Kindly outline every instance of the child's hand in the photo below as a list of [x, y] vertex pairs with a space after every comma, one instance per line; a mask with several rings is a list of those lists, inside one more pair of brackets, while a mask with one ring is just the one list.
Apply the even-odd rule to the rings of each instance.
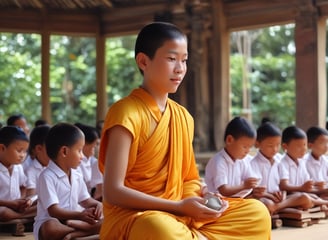
[[102, 218], [103, 210], [102, 204], [100, 203], [98, 204], [97, 204], [94, 211], [95, 219], [98, 220]]
[[315, 182], [314, 185], [316, 188], [316, 190], [320, 190], [318, 191], [323, 190], [325, 189], [325, 187], [326, 183], [323, 181], [318, 181], [320, 182]]
[[10, 208], [14, 210], [15, 211], [22, 213], [26, 211], [26, 209], [30, 207], [30, 203], [28, 199], [16, 199], [11, 202], [11, 204]]
[[247, 178], [244, 182], [244, 189], [247, 189], [254, 188], [258, 185], [259, 179], [255, 178]]
[[305, 182], [302, 186], [303, 187], [301, 187], [304, 192], [311, 192], [313, 189], [313, 185], [314, 185], [312, 180], [309, 180]]
[[284, 200], [284, 193], [280, 191], [276, 192], [275, 191], [272, 195], [272, 199], [275, 203], [282, 202], [280, 201]]
[[81, 212], [81, 215], [80, 220], [84, 221], [90, 224], [95, 224], [97, 222], [96, 213], [95, 215], [96, 208], [94, 207], [90, 207], [92, 208], [83, 209], [85, 210]]
[[265, 196], [266, 191], [266, 187], [262, 186], [258, 186], [258, 187], [253, 188], [253, 192], [252, 193], [255, 198], [260, 198]]

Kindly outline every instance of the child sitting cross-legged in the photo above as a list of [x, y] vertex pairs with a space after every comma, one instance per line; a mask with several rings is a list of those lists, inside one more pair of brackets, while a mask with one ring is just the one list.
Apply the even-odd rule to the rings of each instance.
[[305, 155], [306, 162], [306, 166], [309, 173], [310, 177], [314, 182], [314, 193], [315, 193], [322, 198], [328, 199], [328, 185], [327, 187], [328, 179], [328, 159], [327, 155], [328, 147], [328, 132], [326, 129], [316, 126], [312, 126], [306, 132], [308, 140], [308, 147], [310, 151]]
[[258, 152], [250, 162], [251, 170], [254, 177], [261, 179], [259, 185], [260, 186], [264, 187], [265, 191], [259, 191], [255, 188], [252, 196], [265, 204], [272, 215], [287, 207], [295, 207], [303, 209], [307, 209], [313, 206], [310, 198], [307, 194], [301, 193], [290, 194], [286, 196], [285, 192], [280, 190], [279, 186], [280, 180], [278, 168], [280, 160], [280, 156], [277, 156], [281, 146], [281, 140], [282, 134], [280, 129], [272, 123], [266, 122], [257, 129], [257, 139], [255, 145], [258, 149]]
[[[5, 222], [16, 219], [34, 218], [36, 211], [36, 206], [32, 205], [32, 201], [26, 197], [25, 193], [26, 177], [23, 171], [22, 163], [26, 155], [29, 141], [27, 135], [19, 127], [11, 126], [7, 126], [0, 129], [0, 219]], [[20, 235], [24, 233], [24, 229], [22, 229], [21, 233], [15, 233], [13, 234]]]
[[313, 206], [318, 206], [327, 205], [328, 201], [321, 198], [313, 192], [314, 188], [314, 182], [311, 178], [306, 167], [306, 160], [304, 157], [307, 151], [307, 136], [305, 132], [300, 128], [295, 126], [289, 126], [283, 130], [282, 137], [282, 146], [285, 152], [278, 167], [279, 168], [280, 182], [279, 186], [282, 191], [286, 191], [288, 195], [289, 194], [294, 194], [305, 193], [311, 199]]
[[84, 144], [84, 134], [79, 128], [71, 124], [65, 123], [59, 123], [52, 127], [49, 132], [46, 139], [46, 147], [47, 153], [51, 160], [48, 166], [40, 175], [37, 187], [38, 200], [37, 207], [37, 215], [35, 219], [34, 230], [34, 236], [36, 240], [50, 239], [55, 240], [70, 239], [97, 234], [100, 230], [102, 214], [102, 203], [92, 198], [88, 192], [86, 185], [81, 174], [75, 169], [80, 165], [83, 155], [82, 151]]

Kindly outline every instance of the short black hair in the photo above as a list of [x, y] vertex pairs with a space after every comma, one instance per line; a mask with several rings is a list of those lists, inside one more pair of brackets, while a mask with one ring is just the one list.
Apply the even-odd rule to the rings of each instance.
[[47, 121], [43, 119], [39, 119], [35, 121], [34, 124], [35, 127], [42, 125], [48, 125]]
[[287, 144], [292, 140], [300, 139], [304, 139], [308, 137], [307, 136], [305, 132], [300, 128], [296, 126], [289, 126], [284, 129], [282, 135], [282, 143], [287, 143]]
[[27, 136], [24, 131], [20, 128], [15, 126], [7, 126], [0, 128], [0, 144], [2, 144], [6, 146], [8, 146], [12, 143], [19, 140], [29, 142], [29, 140]]
[[7, 126], [14, 126], [16, 121], [20, 119], [25, 119], [24, 115], [22, 114], [14, 114], [10, 116], [9, 116], [7, 120]]
[[41, 125], [32, 129], [31, 134], [30, 132], [30, 137], [29, 150], [28, 150], [30, 154], [34, 154], [32, 152], [34, 148], [38, 145], [42, 145], [45, 144], [46, 139], [47, 135], [50, 130], [50, 126], [48, 125]]
[[282, 132], [281, 131], [277, 126], [270, 122], [266, 122], [264, 123], [258, 127], [257, 132], [257, 141], [259, 141], [260, 142], [269, 137], [273, 137], [282, 136]]
[[135, 57], [141, 52], [147, 55], [152, 60], [155, 55], [156, 51], [163, 45], [165, 41], [169, 40], [180, 39], [182, 38], [187, 39], [186, 35], [175, 25], [167, 22], [154, 22], [149, 24], [142, 28], [137, 37], [135, 45]]
[[82, 131], [77, 127], [72, 124], [66, 123], [59, 123], [55, 125], [49, 130], [49, 131], [47, 135], [45, 145], [46, 143], [46, 150], [48, 155], [52, 160], [56, 160], [59, 150], [60, 152], [61, 147], [65, 146], [70, 147], [77, 143], [77, 141], [84, 137], [84, 135]]
[[227, 124], [224, 135], [224, 142], [229, 134], [230, 135], [234, 138], [237, 139], [241, 137], [257, 138], [256, 137], [256, 131], [253, 125], [246, 119], [242, 117], [238, 116], [234, 118]]
[[314, 127], [310, 127], [307, 131], [306, 133], [308, 140], [308, 142], [313, 143], [318, 137], [322, 135], [327, 136], [328, 136], [328, 132], [327, 129], [322, 128], [317, 126], [312, 126]]
[[75, 127], [76, 125], [84, 134], [85, 138], [85, 142], [86, 144], [90, 144], [94, 142], [95, 140], [99, 139], [99, 136], [96, 128], [92, 126], [80, 123], [75, 123]]

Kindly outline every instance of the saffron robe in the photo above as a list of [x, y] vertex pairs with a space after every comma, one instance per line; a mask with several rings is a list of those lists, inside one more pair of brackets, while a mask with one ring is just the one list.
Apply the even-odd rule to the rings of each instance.
[[[177, 201], [187, 197], [200, 195], [201, 182], [195, 160], [192, 144], [194, 129], [193, 119], [186, 109], [172, 100], [168, 99], [166, 108], [163, 114], [159, 109], [154, 99], [144, 90], [138, 87], [130, 95], [112, 105], [107, 114], [104, 124], [99, 153], [99, 168], [103, 173], [105, 164], [106, 148], [108, 141], [105, 133], [114, 126], [120, 125], [127, 129], [132, 135], [132, 139], [125, 181], [127, 187], [158, 197]], [[117, 240], [134, 239], [130, 234], [134, 224], [140, 219], [158, 215], [171, 218], [178, 221], [168, 220], [166, 228], [174, 232], [172, 239], [197, 239], [196, 230], [210, 239], [222, 239], [265, 240], [269, 239], [271, 226], [270, 217], [267, 210], [263, 204], [256, 200], [228, 199], [229, 207], [216, 221], [208, 222], [197, 222], [190, 217], [178, 216], [165, 212], [150, 210], [145, 211], [122, 208], [103, 201], [104, 219], [99, 238], [108, 240], [113, 239]], [[147, 236], [147, 232], [140, 227], [142, 239], [152, 239], [154, 236]], [[182, 229], [173, 225], [183, 224], [187, 229]], [[157, 240], [162, 239], [161, 236], [156, 236]]]

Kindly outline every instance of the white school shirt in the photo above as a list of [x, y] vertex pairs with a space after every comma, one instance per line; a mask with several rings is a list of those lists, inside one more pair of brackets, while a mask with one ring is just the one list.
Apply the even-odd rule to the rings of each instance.
[[310, 151], [309, 153], [307, 153], [305, 157], [307, 170], [310, 176], [310, 178], [316, 182], [323, 181], [328, 182], [328, 160], [327, 156], [321, 155], [318, 160], [314, 159]]
[[26, 169], [32, 164], [33, 160], [30, 155], [30, 154], [27, 153], [27, 154], [22, 164], [25, 174], [26, 174]]
[[274, 156], [273, 159], [274, 161], [272, 165], [271, 164], [269, 160], [259, 151], [257, 153], [251, 161], [250, 164], [250, 169], [252, 176], [260, 179], [259, 187], [260, 186], [265, 186], [267, 192], [272, 193], [280, 191], [279, 184], [280, 184], [280, 180], [278, 167], [280, 160], [280, 159], [279, 155]]
[[50, 160], [48, 167], [43, 171], [41, 172], [37, 186], [38, 201], [37, 204], [37, 214], [35, 218], [33, 233], [36, 240], [38, 240], [38, 233], [40, 228], [42, 224], [52, 218], [49, 214], [47, 209], [52, 205], [57, 204], [61, 208], [74, 211], [80, 211], [81, 207], [79, 203], [91, 197], [89, 193], [88, 193], [86, 185], [81, 174], [75, 169], [71, 169], [71, 181], [69, 181], [68, 177], [64, 171], [60, 168], [52, 161]]
[[285, 153], [281, 160], [278, 169], [279, 167], [279, 171], [280, 179], [282, 180], [286, 180], [287, 178], [289, 185], [299, 186], [303, 185], [306, 181], [310, 180], [310, 176], [306, 168], [306, 161], [303, 156], [303, 158], [298, 159], [299, 164], [297, 166], [296, 163], [286, 154]]
[[92, 156], [90, 160], [91, 160], [91, 169], [92, 171], [90, 184], [91, 188], [97, 187], [95, 186], [103, 183], [103, 176], [99, 169], [98, 164], [98, 159], [96, 157]]
[[29, 189], [36, 189], [36, 187], [40, 173], [47, 167], [42, 166], [40, 162], [36, 159], [33, 159], [30, 165], [25, 169], [25, 173], [27, 177], [27, 181], [26, 188]]
[[20, 187], [25, 186], [26, 186], [26, 177], [24, 173], [23, 168], [21, 164], [17, 164], [13, 165], [12, 173], [10, 176], [8, 168], [6, 167], [1, 163], [0, 164], [0, 199], [7, 200], [13, 200], [21, 198], [21, 194]]
[[[234, 186], [242, 184], [245, 179], [251, 177], [248, 161], [244, 161], [243, 159], [239, 159], [234, 161], [231, 158], [223, 148], [222, 150], [215, 154], [208, 162], [205, 169], [205, 182], [207, 186], [209, 191], [213, 192], [217, 192], [219, 187], [226, 184]], [[246, 159], [250, 158], [246, 155]]]
[[100, 171], [98, 167], [98, 159], [93, 156], [92, 156], [88, 158], [85, 156], [84, 156], [78, 168], [77, 168], [83, 177], [86, 184], [89, 192], [91, 192], [91, 189], [95, 187], [96, 187], [96, 185], [104, 183], [103, 182], [103, 176]]

